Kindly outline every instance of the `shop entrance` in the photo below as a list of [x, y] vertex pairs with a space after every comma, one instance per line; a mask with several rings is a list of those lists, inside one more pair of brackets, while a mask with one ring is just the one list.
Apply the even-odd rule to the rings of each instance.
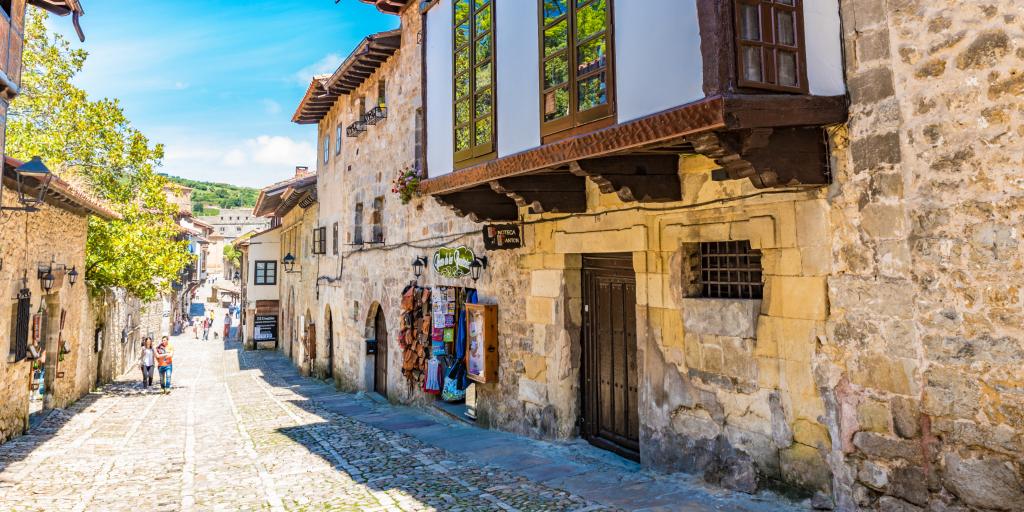
[[582, 276], [584, 311], [583, 315], [581, 385], [582, 423], [581, 436], [596, 446], [612, 451], [630, 459], [639, 460], [639, 419], [637, 399], [636, 280], [632, 264], [632, 254], [584, 255]]
[[382, 306], [378, 307], [376, 313], [374, 323], [374, 330], [376, 342], [376, 351], [374, 365], [374, 391], [385, 397], [388, 397], [387, 388], [387, 372], [388, 350], [388, 332]]

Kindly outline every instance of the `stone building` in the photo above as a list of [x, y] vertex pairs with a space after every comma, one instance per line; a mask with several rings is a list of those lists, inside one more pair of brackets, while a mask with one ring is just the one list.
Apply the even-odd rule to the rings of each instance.
[[[319, 125], [321, 217], [306, 232], [332, 247], [302, 266], [319, 265], [317, 279], [320, 331], [314, 357], [345, 390], [376, 390], [394, 401], [430, 404], [434, 400], [402, 374], [400, 295], [412, 277], [411, 259], [461, 245], [489, 259], [477, 284], [426, 270], [420, 284], [475, 287], [482, 302], [498, 305], [497, 380], [473, 386], [477, 424], [552, 439], [582, 438], [659, 470], [690, 472], [735, 489], [782, 488], [812, 497], [815, 506], [845, 510], [1019, 510], [1024, 502], [1021, 299], [1013, 278], [1020, 274], [1019, 183], [1024, 56], [1019, 8], [1008, 0], [974, 4], [896, 0], [757, 1], [599, 0], [572, 2], [364, 0], [401, 19], [401, 30], [367, 37], [333, 75], [314, 78], [293, 120]], [[421, 197], [404, 206], [389, 190], [390, 177], [410, 167], [422, 174]], [[522, 247], [486, 251], [481, 227], [498, 227], [521, 235]], [[380, 197], [376, 232], [365, 211]], [[363, 339], [376, 340], [376, 354], [369, 354]]]
[[[274, 267], [277, 299], [272, 298], [274, 292], [266, 289], [257, 292], [251, 287], [247, 287], [247, 295], [243, 297], [249, 316], [277, 315], [277, 336], [273, 347], [287, 354], [306, 375], [310, 374], [315, 358], [315, 344], [309, 341], [315, 339], [316, 319], [312, 312], [317, 310], [318, 291], [317, 276], [319, 263], [312, 238], [313, 230], [317, 223], [318, 213], [317, 190], [318, 175], [299, 166], [293, 178], [267, 187], [262, 190], [253, 211], [256, 216], [271, 218], [271, 225], [275, 228], [271, 237], [278, 249]], [[248, 257], [245, 280], [252, 279], [254, 286], [257, 277], [256, 264], [262, 262], [264, 280], [271, 260], [256, 260]], [[262, 307], [254, 301], [263, 301]]]
[[90, 215], [109, 220], [120, 216], [107, 206], [57, 177], [52, 178], [42, 204], [36, 205], [37, 211], [9, 210], [23, 206], [17, 201], [18, 188], [14, 170], [23, 163], [7, 157], [4, 162], [0, 218], [0, 284], [6, 295], [7, 312], [0, 316], [3, 345], [0, 349], [5, 356], [0, 363], [0, 443], [20, 434], [28, 427], [30, 413], [64, 407], [90, 391], [97, 378], [97, 347], [94, 343], [94, 324], [84, 277], [86, 240]]
[[229, 243], [235, 239], [248, 233], [259, 231], [269, 228], [269, 223], [268, 219], [254, 216], [252, 210], [247, 208], [221, 209], [218, 215], [212, 216], [201, 216], [197, 218], [214, 227], [214, 232], [224, 238], [225, 242]]
[[244, 239], [235, 240], [236, 246], [241, 253], [240, 267], [241, 309], [241, 339], [247, 349], [276, 349], [279, 342], [280, 298], [278, 284], [282, 268], [279, 230], [279, 226], [262, 231]]

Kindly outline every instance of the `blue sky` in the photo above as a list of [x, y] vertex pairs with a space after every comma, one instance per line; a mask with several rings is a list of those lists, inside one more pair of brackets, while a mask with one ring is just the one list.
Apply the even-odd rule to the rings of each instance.
[[[91, 54], [76, 82], [93, 97], [119, 98], [130, 120], [153, 141], [166, 144], [166, 156], [162, 172], [183, 177], [258, 187], [289, 177], [297, 164], [315, 167], [316, 126], [298, 126], [289, 121], [313, 74], [332, 72], [366, 34], [398, 27], [398, 20], [356, 0], [282, 0], [184, 0], [148, 2], [133, 0], [90, 0], [83, 3], [87, 14], [81, 18], [87, 41], [81, 45]], [[79, 45], [68, 18], [51, 18], [49, 25]]]

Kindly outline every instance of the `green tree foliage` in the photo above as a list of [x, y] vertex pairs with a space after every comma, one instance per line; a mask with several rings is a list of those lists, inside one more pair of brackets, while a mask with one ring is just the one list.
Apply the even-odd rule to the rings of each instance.
[[82, 68], [87, 56], [86, 51], [72, 49], [67, 40], [58, 34], [48, 35], [44, 22], [46, 14], [31, 8], [27, 19], [22, 93], [11, 104], [7, 128], [7, 153], [25, 160], [37, 154], [61, 176], [74, 175], [124, 216], [123, 220], [107, 222], [94, 217], [90, 219], [87, 253], [86, 279], [95, 287], [122, 287], [143, 300], [151, 300], [160, 292], [166, 290], [192, 260], [187, 242], [178, 240], [179, 233], [174, 216], [176, 208], [169, 204], [163, 190], [167, 180], [154, 171], [163, 158], [163, 146], [149, 141], [126, 117], [117, 100], [106, 99], [90, 100], [85, 91], [72, 84], [73, 78]]
[[192, 180], [173, 176], [166, 176], [170, 181], [193, 189], [192, 199], [193, 203], [193, 211], [199, 216], [217, 215], [216, 210], [205, 207], [210, 205], [222, 208], [239, 208], [255, 206], [259, 193], [258, 189], [226, 184]]
[[241, 252], [234, 245], [230, 244], [226, 244], [223, 249], [223, 254], [225, 258], [235, 266], [240, 266], [241, 262]]

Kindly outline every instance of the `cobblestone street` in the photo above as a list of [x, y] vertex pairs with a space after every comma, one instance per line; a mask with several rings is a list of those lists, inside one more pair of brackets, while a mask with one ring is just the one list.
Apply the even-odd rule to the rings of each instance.
[[463, 425], [415, 410], [383, 404], [362, 396], [337, 393], [327, 384], [299, 376], [286, 359], [274, 353], [239, 352], [237, 344], [177, 338], [173, 393], [140, 390], [136, 374], [86, 397], [67, 410], [54, 411], [33, 431], [0, 447], [0, 511], [237, 510], [533, 510], [781, 510], [782, 505], [766, 496], [752, 497], [716, 491], [693, 482], [649, 475], [631, 464], [577, 442], [567, 445], [544, 443]]

